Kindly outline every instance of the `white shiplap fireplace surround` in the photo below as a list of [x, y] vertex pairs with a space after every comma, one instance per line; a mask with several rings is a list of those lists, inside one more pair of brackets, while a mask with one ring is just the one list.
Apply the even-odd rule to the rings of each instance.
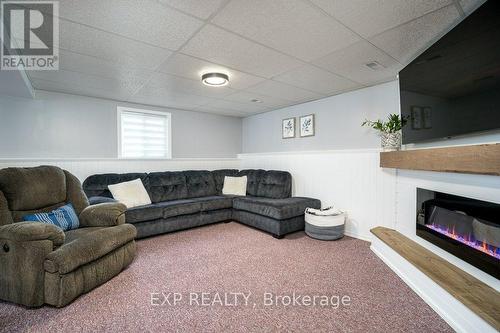
[[372, 242], [372, 250], [389, 266], [456, 330], [462, 332], [494, 332], [493, 328], [389, 248], [372, 237], [369, 230], [376, 226], [383, 226], [394, 229], [417, 242], [495, 289], [500, 291], [500, 284], [498, 280], [415, 235], [415, 207], [417, 187], [500, 203], [500, 177], [480, 175], [472, 175], [388, 169], [379, 168], [379, 149], [353, 149], [351, 150], [327, 150], [317, 151], [239, 154], [237, 158], [145, 160], [103, 159], [8, 159], [0, 160], [0, 168], [15, 166], [26, 167], [41, 165], [57, 165], [73, 173], [82, 181], [91, 174], [114, 172], [148, 172], [173, 170], [234, 168], [239, 169], [255, 168], [285, 170], [291, 172], [293, 179], [293, 195], [298, 196], [309, 196], [321, 199], [323, 206], [334, 205], [348, 212], [349, 218], [346, 225], [346, 235]]

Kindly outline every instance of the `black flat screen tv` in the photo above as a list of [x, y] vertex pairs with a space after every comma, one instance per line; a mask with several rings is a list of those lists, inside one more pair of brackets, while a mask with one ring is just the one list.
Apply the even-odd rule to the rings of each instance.
[[500, 0], [489, 0], [477, 9], [408, 65], [399, 74], [401, 114], [409, 120], [403, 130], [403, 144], [414, 143], [446, 138], [479, 132], [500, 130]]

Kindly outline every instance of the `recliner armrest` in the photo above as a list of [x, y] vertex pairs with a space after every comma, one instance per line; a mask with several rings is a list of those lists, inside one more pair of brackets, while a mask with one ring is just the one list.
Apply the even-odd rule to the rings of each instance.
[[120, 225], [125, 223], [125, 214], [124, 214], [127, 209], [125, 205], [121, 203], [115, 202], [117, 203], [103, 203], [89, 206], [83, 210], [79, 217], [81, 227], [103, 227]]
[[49, 240], [53, 242], [54, 247], [62, 245], [66, 239], [63, 230], [54, 225], [38, 222], [27, 222], [21, 222], [5, 225], [0, 227], [0, 239], [5, 239], [13, 241], [23, 242], [30, 241]]

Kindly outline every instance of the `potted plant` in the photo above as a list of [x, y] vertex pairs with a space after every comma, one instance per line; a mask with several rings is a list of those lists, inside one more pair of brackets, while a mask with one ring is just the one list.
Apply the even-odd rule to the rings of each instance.
[[402, 127], [406, 125], [407, 119], [397, 114], [390, 114], [387, 121], [377, 120], [376, 121], [366, 120], [362, 123], [362, 126], [367, 126], [371, 127], [376, 130], [380, 131], [382, 148], [387, 151], [395, 150], [399, 150], [401, 148], [401, 144], [402, 136], [401, 131]]

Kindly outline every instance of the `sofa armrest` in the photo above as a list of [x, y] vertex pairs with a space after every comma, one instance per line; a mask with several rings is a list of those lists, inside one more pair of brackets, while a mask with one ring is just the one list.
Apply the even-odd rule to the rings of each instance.
[[104, 203], [113, 203], [118, 202], [116, 199], [108, 197], [98, 196], [94, 196], [89, 198], [88, 197], [89, 203], [90, 205], [94, 205]]
[[54, 225], [40, 222], [27, 222], [21, 222], [5, 225], [0, 227], [0, 239], [4, 239], [12, 241], [23, 242], [45, 240], [51, 240], [55, 247], [62, 245], [66, 239], [63, 230]]
[[103, 203], [89, 206], [83, 210], [79, 217], [81, 227], [103, 227], [120, 225], [125, 223], [125, 212], [127, 209], [125, 205], [121, 203], [115, 202], [117, 203]]

